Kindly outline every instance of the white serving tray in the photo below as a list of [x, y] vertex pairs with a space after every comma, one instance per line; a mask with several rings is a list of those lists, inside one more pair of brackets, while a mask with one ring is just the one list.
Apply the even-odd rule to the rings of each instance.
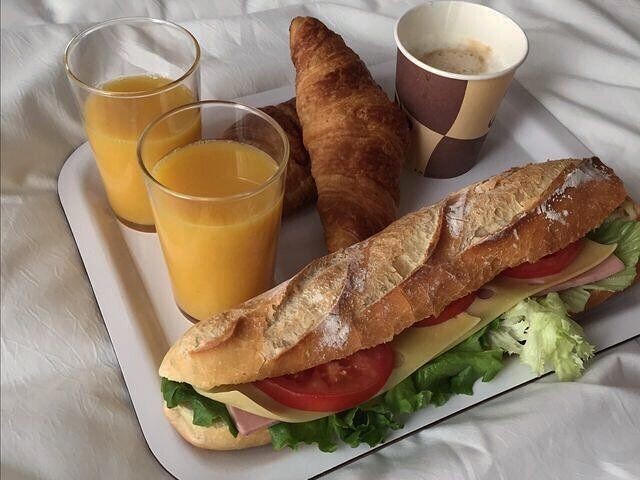
[[[173, 300], [168, 277], [156, 234], [136, 232], [119, 224], [110, 211], [89, 146], [86, 142], [72, 154], [63, 166], [58, 181], [59, 195], [105, 322], [142, 430], [151, 451], [166, 470], [181, 480], [212, 478], [239, 479], [252, 478], [285, 480], [318, 476], [373, 451], [365, 445], [354, 449], [344, 445], [332, 454], [321, 453], [315, 446], [305, 446], [294, 452], [287, 450], [276, 452], [269, 446], [237, 452], [209, 452], [192, 447], [180, 438], [163, 416], [158, 367], [169, 346], [191, 325], [179, 312]], [[553, 158], [590, 156], [591, 152], [515, 81], [505, 99], [483, 149], [481, 162], [469, 172], [454, 179], [440, 180], [424, 178], [410, 172], [403, 173], [400, 213], [412, 211], [439, 199], [447, 193], [516, 165]], [[286, 279], [311, 260], [326, 253], [320, 222], [315, 207], [311, 206], [283, 221], [276, 272], [277, 282]], [[476, 383], [474, 396], [455, 395], [444, 407], [430, 407], [412, 415], [403, 429], [392, 433], [384, 446], [442, 419], [534, 379], [529, 370], [511, 360], [505, 369], [490, 383]], [[640, 288], [632, 289], [586, 316], [583, 321], [588, 338], [601, 350], [640, 335]], [[278, 103], [294, 96], [294, 87], [289, 86], [239, 99], [243, 103], [256, 106]], [[388, 93], [392, 93], [395, 64], [391, 62], [373, 68], [372, 73]]]

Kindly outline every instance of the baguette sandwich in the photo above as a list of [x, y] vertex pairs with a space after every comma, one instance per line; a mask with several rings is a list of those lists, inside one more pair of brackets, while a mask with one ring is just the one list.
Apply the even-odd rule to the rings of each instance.
[[332, 451], [341, 443], [374, 445], [383, 441], [390, 430], [400, 428], [407, 415], [429, 405], [440, 406], [455, 394], [471, 394], [475, 380], [489, 381], [500, 371], [507, 355], [516, 355], [538, 375], [553, 369], [561, 380], [577, 378], [594, 351], [572, 316], [630, 286], [637, 278], [640, 243], [639, 206], [628, 198], [622, 181], [597, 158], [557, 160], [515, 168], [451, 194], [439, 202], [403, 217], [371, 238], [311, 262], [291, 279], [255, 298], [191, 327], [166, 355], [159, 369], [166, 416], [179, 433], [195, 446], [217, 450], [242, 449], [271, 442], [276, 449], [314, 442], [324, 451]]

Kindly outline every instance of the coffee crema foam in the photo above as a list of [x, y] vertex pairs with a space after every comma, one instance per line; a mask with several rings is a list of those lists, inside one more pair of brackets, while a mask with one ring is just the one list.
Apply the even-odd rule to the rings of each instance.
[[492, 56], [492, 50], [489, 46], [477, 41], [468, 41], [463, 45], [454, 47], [434, 49], [418, 56], [419, 60], [437, 69], [457, 74], [470, 75], [487, 73], [495, 68], [495, 62]]

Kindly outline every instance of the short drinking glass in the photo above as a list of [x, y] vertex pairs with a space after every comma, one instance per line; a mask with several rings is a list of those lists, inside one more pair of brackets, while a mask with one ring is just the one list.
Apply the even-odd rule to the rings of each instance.
[[[136, 152], [137, 141], [144, 128], [157, 116], [175, 107], [199, 100], [199, 66], [200, 50], [197, 41], [187, 30], [171, 22], [141, 17], [131, 17], [111, 20], [93, 26], [74, 37], [68, 45], [65, 54], [66, 71], [81, 112], [86, 132], [94, 154], [112, 210], [123, 223], [138, 230], [154, 231], [153, 218], [142, 175], [138, 166]], [[172, 136], [165, 136], [153, 147], [163, 150], [197, 138], [198, 125], [188, 124], [174, 131]]]
[[[270, 117], [261, 111], [232, 102], [204, 101], [174, 109], [154, 121], [141, 136], [138, 148], [139, 161], [146, 180], [157, 230], [170, 276], [175, 299], [182, 312], [192, 320], [202, 320], [260, 294], [272, 286], [289, 148], [287, 137], [279, 125]], [[182, 137], [181, 143], [160, 143], [162, 139], [191, 124], [198, 124], [200, 131], [197, 139]]]

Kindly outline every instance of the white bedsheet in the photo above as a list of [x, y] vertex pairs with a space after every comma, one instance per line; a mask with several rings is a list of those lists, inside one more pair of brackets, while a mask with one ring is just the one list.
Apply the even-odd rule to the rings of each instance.
[[[291, 0], [232, 1], [92, 0], [3, 0], [1, 41], [1, 230], [2, 246], [1, 269], [1, 450], [3, 479], [169, 478], [146, 446], [136, 420], [109, 339], [57, 197], [56, 178], [65, 158], [85, 139], [62, 67], [62, 52], [67, 41], [85, 25], [116, 16], [147, 15], [180, 21], [197, 36], [204, 50], [202, 63], [203, 97], [232, 98], [292, 83], [293, 71], [288, 55], [287, 27], [293, 15], [313, 14], [328, 22], [370, 65], [394, 58], [393, 19], [416, 1], [337, 0], [321, 4]], [[640, 344], [637, 339], [598, 357], [580, 382], [554, 385], [551, 379], [535, 383], [473, 409], [332, 474], [331, 478], [511, 479], [546, 478], [640, 478]], [[634, 185], [630, 193], [640, 199], [640, 3], [636, 0], [541, 0], [522, 2], [497, 0], [485, 2], [513, 16], [526, 30], [531, 43], [531, 55], [518, 73], [519, 80], [590, 148]], [[638, 287], [628, 294], [640, 297]]]

